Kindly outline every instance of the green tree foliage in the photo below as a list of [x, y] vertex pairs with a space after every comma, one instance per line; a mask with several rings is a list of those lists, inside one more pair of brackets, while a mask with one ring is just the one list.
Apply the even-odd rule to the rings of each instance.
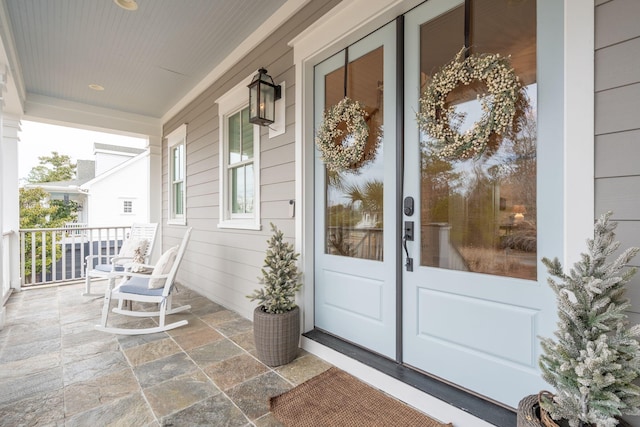
[[[20, 229], [49, 228], [56, 228], [61, 227], [67, 222], [73, 219], [72, 215], [67, 217], [65, 212], [60, 213], [60, 207], [55, 205], [48, 206], [44, 203], [48, 195], [46, 191], [40, 187], [27, 189], [23, 188], [19, 189]], [[42, 257], [43, 247], [43, 232], [26, 232], [24, 235], [25, 243], [25, 279], [28, 283], [31, 279], [31, 274], [34, 268], [36, 273], [41, 273], [50, 269], [53, 259], [52, 243], [45, 240], [51, 238], [52, 233], [46, 233], [44, 242], [45, 250], [45, 266], [44, 270]], [[60, 259], [62, 252], [62, 248], [56, 244], [56, 249], [55, 253], [56, 259]], [[61, 233], [54, 233], [56, 239], [61, 238]], [[35, 255], [35, 266], [32, 264]]]
[[295, 308], [295, 293], [301, 288], [300, 275], [296, 264], [299, 254], [295, 253], [292, 243], [284, 242], [283, 233], [271, 222], [272, 236], [268, 241], [268, 245], [261, 276], [259, 280], [263, 287], [254, 291], [251, 295], [246, 296], [252, 301], [258, 300], [264, 311], [268, 313], [279, 314], [287, 312]]
[[51, 156], [42, 156], [38, 157], [40, 163], [37, 167], [32, 168], [27, 178], [27, 182], [32, 183], [42, 183], [49, 182], [66, 181], [74, 179], [76, 172], [76, 164], [71, 162], [70, 156], [66, 155], [62, 155], [55, 151], [52, 151]]
[[[25, 229], [48, 228], [58, 228], [63, 227], [65, 223], [73, 221], [77, 217], [78, 205], [75, 201], [48, 200], [49, 194], [41, 187], [27, 189], [21, 188], [19, 194], [20, 228]], [[54, 258], [58, 261], [62, 255], [62, 247], [46, 240], [54, 238], [58, 241], [62, 237], [62, 233], [27, 232], [24, 236], [25, 242], [25, 281], [30, 282], [32, 271], [42, 274], [50, 270]], [[41, 183], [72, 180], [76, 173], [76, 164], [71, 162], [70, 156], [53, 151], [50, 156], [39, 156], [40, 165], [32, 168], [27, 178], [28, 183]], [[43, 267], [43, 245], [44, 247], [44, 263]], [[51, 248], [55, 247], [55, 253]]]
[[566, 274], [557, 258], [552, 261], [544, 257], [542, 261], [547, 267], [550, 274], [559, 280], [549, 279], [549, 284], [557, 296], [559, 321], [555, 335], [557, 339], [545, 338], [541, 341], [543, 352], [540, 358], [540, 365], [544, 379], [557, 390], [553, 399], [543, 400], [542, 405], [556, 420], [566, 419], [572, 427], [591, 423], [599, 427], [612, 427], [618, 425], [617, 415], [640, 415], [640, 387], [632, 382], [640, 376], [640, 345], [637, 340], [640, 335], [640, 325], [629, 327], [626, 311], [630, 306], [630, 302], [624, 295], [624, 286], [636, 272], [635, 268], [626, 268], [626, 264], [638, 253], [639, 248], [630, 248], [624, 251], [611, 263], [607, 259], [619, 248], [619, 242], [614, 241], [616, 223], [609, 222], [610, 212], [600, 218], [595, 225], [594, 238], [587, 240], [588, 252], [581, 255], [581, 260]]

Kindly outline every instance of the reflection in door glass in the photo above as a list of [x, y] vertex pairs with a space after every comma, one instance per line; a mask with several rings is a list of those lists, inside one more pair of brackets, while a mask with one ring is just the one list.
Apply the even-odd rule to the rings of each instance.
[[[365, 151], [371, 154], [345, 172], [334, 172], [325, 168], [326, 177], [325, 182], [326, 214], [325, 252], [329, 254], [383, 261], [383, 180], [384, 176], [383, 163], [382, 130], [383, 116], [383, 48], [381, 47], [349, 63], [345, 82], [345, 68], [342, 67], [325, 76], [325, 108], [335, 105], [346, 96], [361, 103], [367, 113], [366, 121], [369, 127], [369, 136]], [[349, 144], [348, 140], [335, 143]]]
[[[465, 160], [442, 160], [433, 153], [428, 135], [420, 134], [421, 154], [421, 265], [536, 280], [537, 270], [537, 208], [536, 191], [537, 155], [536, 151], [537, 129], [535, 1], [515, 3], [508, 8], [496, 8], [496, 0], [475, 0], [473, 4], [472, 14], [471, 53], [499, 53], [504, 56], [511, 55], [511, 62], [528, 94], [528, 106], [519, 112], [521, 119], [518, 131], [502, 138], [496, 149], [477, 158]], [[421, 29], [421, 81], [423, 90], [436, 70], [453, 58], [461, 46], [464, 23], [464, 13], [462, 6], [423, 25]], [[476, 83], [452, 92], [446, 101], [456, 107], [456, 116], [464, 119], [452, 125], [462, 132], [472, 127], [482, 114], [477, 95], [487, 89], [482, 83]]]

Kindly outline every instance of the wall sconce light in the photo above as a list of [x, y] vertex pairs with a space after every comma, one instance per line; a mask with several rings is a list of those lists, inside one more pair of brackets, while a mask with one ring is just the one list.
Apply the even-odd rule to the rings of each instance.
[[263, 126], [274, 123], [275, 119], [275, 101], [281, 98], [281, 85], [275, 85], [273, 79], [267, 73], [267, 69], [260, 68], [248, 86], [250, 92], [249, 95], [250, 110], [249, 115], [249, 122]]

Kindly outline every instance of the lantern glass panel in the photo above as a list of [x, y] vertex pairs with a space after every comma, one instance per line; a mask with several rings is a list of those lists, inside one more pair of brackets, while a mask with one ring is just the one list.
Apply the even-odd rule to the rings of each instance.
[[250, 108], [250, 112], [249, 116], [251, 119], [257, 117], [258, 115], [258, 107], [257, 107], [259, 99], [258, 98], [258, 89], [259, 83], [255, 84], [253, 84], [249, 87], [250, 91], [249, 102]]
[[260, 109], [260, 117], [272, 123], [274, 122], [275, 90], [273, 86], [266, 84], [261, 84]]

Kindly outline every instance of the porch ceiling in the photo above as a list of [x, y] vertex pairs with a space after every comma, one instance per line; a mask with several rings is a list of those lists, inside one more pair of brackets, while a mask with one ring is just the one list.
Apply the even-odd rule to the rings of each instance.
[[[8, 89], [17, 92], [9, 95], [16, 98], [5, 110], [24, 110], [8, 112], [30, 115], [29, 106], [45, 104], [93, 110], [128, 114], [151, 119], [160, 119], [265, 22], [289, 0], [137, 0], [139, 7], [137, 11], [127, 11], [117, 6], [113, 0], [1, 0], [0, 33], [9, 75]], [[91, 90], [89, 84], [103, 85], [104, 91]]]

